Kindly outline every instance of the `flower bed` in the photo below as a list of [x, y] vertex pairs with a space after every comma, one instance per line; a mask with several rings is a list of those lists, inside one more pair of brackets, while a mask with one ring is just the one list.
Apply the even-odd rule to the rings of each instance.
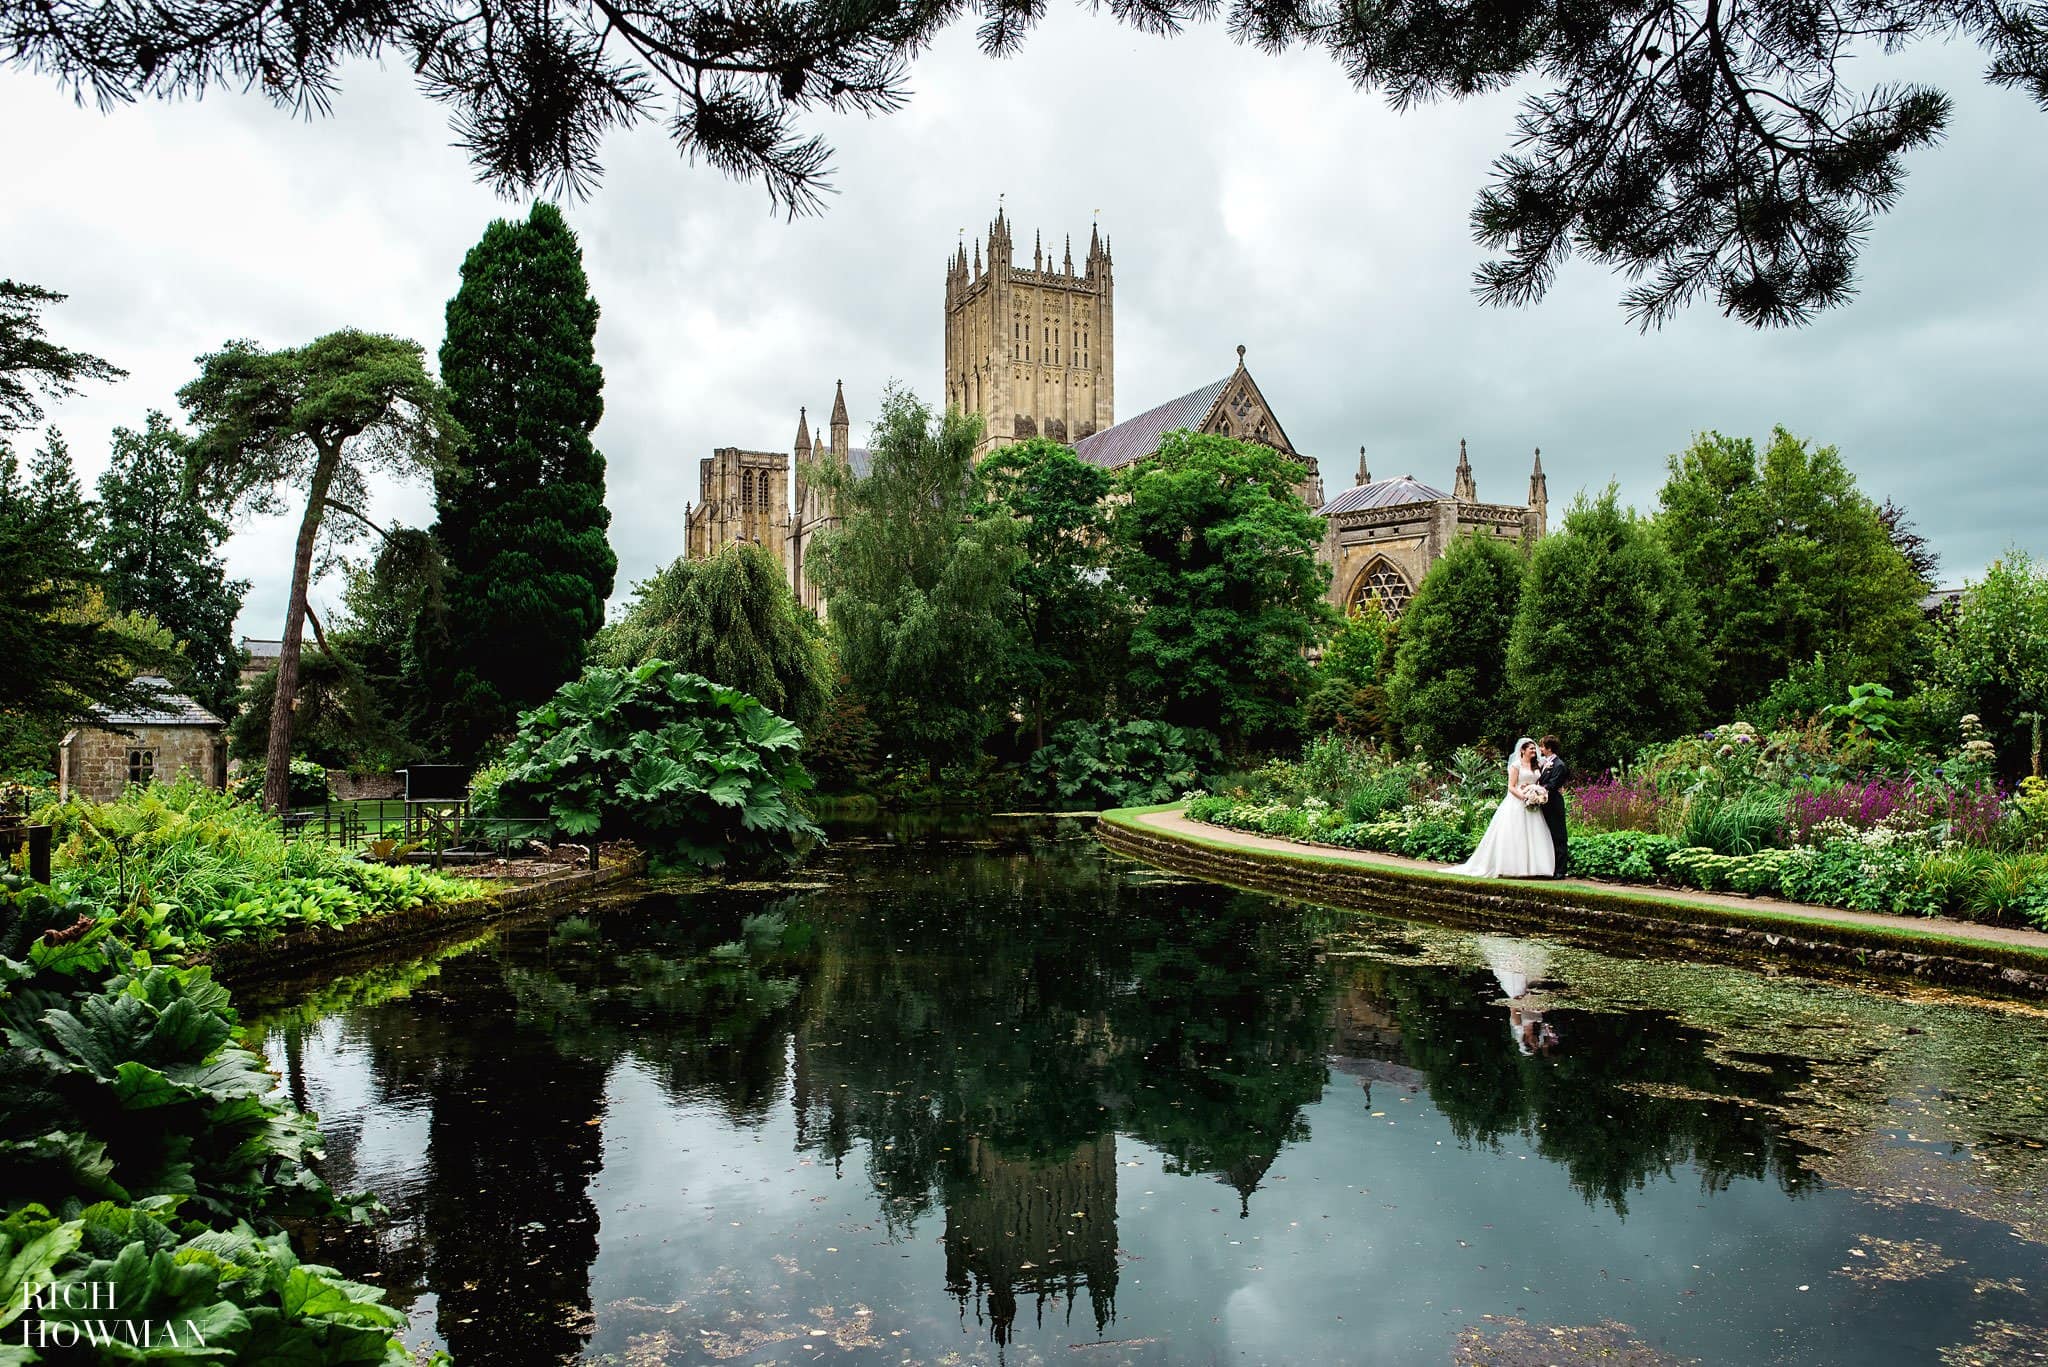
[[[1788, 900], [1846, 909], [2048, 926], [2048, 784], [2031, 778], [2008, 793], [1990, 781], [1970, 727], [1953, 757], [1924, 759], [1923, 772], [1893, 773], [1852, 768], [1873, 762], [1869, 745], [1834, 739], [1821, 727], [1764, 735], [1739, 722], [1649, 750], [1632, 774], [1599, 776], [1568, 789], [1573, 875]], [[1193, 819], [1267, 835], [1454, 864], [1469, 856], [1500, 798], [1499, 761], [1465, 750], [1435, 772], [1417, 760], [1397, 761], [1362, 746], [1327, 740], [1313, 744], [1300, 761], [1271, 763], [1228, 795], [1195, 795], [1186, 812]]]

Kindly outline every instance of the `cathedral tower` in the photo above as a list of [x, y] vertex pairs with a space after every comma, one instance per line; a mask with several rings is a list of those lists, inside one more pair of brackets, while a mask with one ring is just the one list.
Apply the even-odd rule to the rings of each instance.
[[985, 429], [977, 454], [1036, 435], [1072, 444], [1114, 424], [1113, 276], [1109, 246], [1093, 229], [1083, 268], [1076, 273], [1069, 239], [1062, 264], [1055, 267], [1038, 241], [1031, 270], [1015, 267], [1010, 223], [1000, 209], [988, 232], [986, 268], [978, 239], [971, 264], [963, 242], [948, 263], [945, 291], [945, 390], [947, 407], [983, 416]]

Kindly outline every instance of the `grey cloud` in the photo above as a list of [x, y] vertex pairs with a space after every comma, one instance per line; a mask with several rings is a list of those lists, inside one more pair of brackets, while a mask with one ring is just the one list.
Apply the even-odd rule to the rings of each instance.
[[[1365, 444], [1376, 472], [1448, 482], [1460, 436], [1469, 440], [1483, 496], [1519, 497], [1540, 444], [1555, 501], [1614, 479], [1639, 507], [1653, 501], [1666, 457], [1702, 428], [1763, 437], [1774, 422], [1841, 447], [1870, 492], [1904, 501], [1960, 579], [2015, 542], [2048, 555], [2038, 511], [2048, 503], [2041, 439], [2048, 288], [2034, 240], [2048, 212], [2048, 141], [2026, 100], [1982, 87], [1974, 51], [1930, 46], [1867, 65], [1858, 78], [1926, 77], [1948, 87], [1958, 106], [1950, 143], [1915, 157], [1901, 208], [1879, 222], [1863, 257], [1861, 299], [1800, 333], [1757, 334], [1699, 308], [1647, 338], [1629, 329], [1615, 301], [1624, 283], [1589, 262], [1569, 265], [1542, 306], [1503, 312], [1473, 302], [1468, 212], [1491, 159], [1509, 145], [1516, 95], [1394, 114], [1312, 53], [1270, 57], [1236, 47], [1214, 28], [1158, 41], [1080, 11], [1056, 9], [1015, 59], [991, 63], [954, 31], [916, 66], [910, 107], [879, 121], [828, 117], [819, 125], [839, 149], [835, 194], [824, 217], [789, 223], [770, 214], [764, 193], [681, 163], [655, 128], [611, 140], [606, 178], [590, 202], [569, 206], [598, 300], [607, 410], [597, 437], [608, 458], [621, 591], [679, 553], [699, 459], [717, 445], [787, 448], [802, 404], [818, 419], [843, 378], [858, 437], [891, 379], [932, 399], [940, 386], [942, 269], [961, 228], [979, 234], [1004, 194], [1026, 254], [1035, 228], [1056, 255], [1070, 232], [1082, 248], [1095, 210], [1117, 246], [1118, 413], [1128, 416], [1227, 372], [1239, 343], [1291, 436], [1340, 486]], [[434, 351], [462, 257], [490, 217], [524, 212], [477, 187], [437, 108], [416, 95], [405, 72], [366, 64], [348, 73], [336, 118], [306, 124], [237, 96], [97, 114], [18, 73], [0, 79], [0, 123], [39, 131], [10, 153], [12, 194], [0, 210], [6, 273], [71, 292], [52, 330], [134, 372], [56, 413], [89, 476], [103, 463], [107, 430], [173, 403], [196, 355], [238, 335], [282, 346], [347, 323], [412, 336]], [[281, 618], [291, 525], [279, 519], [242, 528], [229, 549], [234, 572], [255, 580], [243, 629], [268, 636]], [[430, 501], [419, 485], [379, 493], [380, 514], [424, 522]]]

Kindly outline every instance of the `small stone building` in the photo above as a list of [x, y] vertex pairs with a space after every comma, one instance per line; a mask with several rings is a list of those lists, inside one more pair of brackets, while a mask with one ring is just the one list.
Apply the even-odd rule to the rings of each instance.
[[238, 674], [238, 681], [241, 687], [247, 688], [277, 667], [282, 649], [282, 641], [244, 637], [238, 643], [244, 659]]
[[138, 681], [159, 691], [153, 705], [131, 709], [95, 708], [92, 717], [66, 734], [59, 747], [58, 782], [60, 796], [77, 795], [102, 802], [117, 799], [131, 784], [170, 780], [189, 774], [211, 788], [225, 786], [227, 747], [225, 723], [190, 698], [170, 690], [167, 679], [148, 675]]

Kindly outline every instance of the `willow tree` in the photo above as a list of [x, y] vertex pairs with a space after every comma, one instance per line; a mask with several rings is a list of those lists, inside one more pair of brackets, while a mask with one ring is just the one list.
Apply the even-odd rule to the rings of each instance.
[[679, 559], [636, 586], [623, 618], [605, 631], [598, 652], [612, 666], [633, 666], [655, 658], [745, 692], [809, 733], [823, 711], [832, 687], [822, 634], [811, 615], [801, 607], [774, 557], [756, 544], [735, 543], [704, 560]]
[[373, 473], [429, 473], [447, 466], [461, 431], [449, 412], [445, 390], [425, 370], [422, 347], [408, 340], [350, 329], [329, 334], [301, 347], [269, 351], [240, 340], [200, 359], [201, 374], [177, 395], [199, 430], [188, 453], [187, 482], [231, 518], [243, 511], [278, 514], [303, 497], [271, 712], [263, 800], [268, 809], [281, 812], [287, 806], [294, 703], [314, 553], [330, 510], [343, 515], [329, 534], [338, 543], [371, 526], [364, 510]]
[[844, 465], [828, 465], [819, 472], [843, 517], [840, 528], [820, 536], [813, 573], [828, 600], [831, 636], [853, 691], [867, 700], [888, 748], [897, 755], [921, 757], [934, 784], [944, 763], [969, 761], [1007, 716], [1014, 633], [1021, 603], [1014, 579], [1024, 558], [1017, 518], [992, 500], [973, 453], [981, 434], [981, 419], [952, 410], [938, 416], [913, 396], [893, 388], [885, 397], [871, 440], [871, 473], [858, 478]]

